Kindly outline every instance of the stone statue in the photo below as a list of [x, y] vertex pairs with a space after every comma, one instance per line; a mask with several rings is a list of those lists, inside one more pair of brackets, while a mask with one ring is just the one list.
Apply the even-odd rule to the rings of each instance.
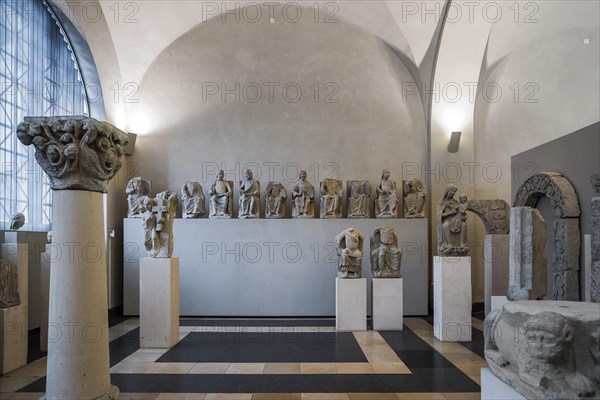
[[592, 261], [591, 270], [591, 299], [593, 302], [600, 303], [600, 173], [592, 176], [592, 182], [596, 195], [596, 196], [592, 198], [591, 205], [592, 215], [591, 219], [592, 223], [591, 234], [591, 257]]
[[373, 277], [378, 278], [401, 278], [401, 257], [402, 253], [398, 244], [398, 240], [393, 228], [388, 226], [377, 228], [374, 232], [370, 240], [371, 266]]
[[224, 180], [224, 171], [220, 170], [217, 174], [214, 182], [211, 184], [209, 192], [210, 200], [210, 209], [209, 218], [231, 218], [232, 214], [233, 181]]
[[145, 236], [145, 247], [151, 258], [168, 258], [172, 256], [173, 248], [173, 221], [175, 218], [177, 206], [177, 194], [168, 191], [157, 194], [156, 198], [147, 197], [144, 201], [144, 205], [143, 224]]
[[141, 218], [145, 210], [144, 205], [144, 201], [151, 195], [150, 192], [151, 182], [143, 179], [140, 177], [133, 177], [128, 183], [126, 187], [126, 191], [128, 203], [128, 218]]
[[128, 135], [107, 122], [100, 122], [92, 118], [81, 116], [59, 117], [27, 117], [17, 126], [17, 138], [26, 146], [33, 144], [36, 150], [35, 156], [38, 163], [49, 177], [52, 190], [84, 190], [103, 193], [107, 191], [108, 181], [116, 174], [123, 164], [123, 148], [128, 142]]
[[398, 199], [397, 195], [396, 182], [390, 179], [390, 173], [388, 169], [383, 169], [380, 184], [376, 187], [375, 209], [376, 218], [398, 218]]
[[372, 190], [371, 186], [368, 181], [364, 180], [358, 181], [347, 181], [347, 192], [348, 214], [348, 218], [369, 218], [370, 216], [369, 202]]
[[404, 197], [404, 218], [424, 218], [424, 208], [427, 198], [427, 194], [426, 189], [422, 181], [415, 177], [412, 181], [405, 181], [403, 185]]
[[320, 218], [341, 218], [342, 214], [341, 204], [342, 200], [342, 181], [334, 179], [324, 179], [320, 185]]
[[239, 192], [239, 201], [238, 218], [244, 219], [249, 218], [259, 218], [260, 212], [260, 182], [253, 179], [253, 175], [252, 170], [248, 169], [244, 172], [244, 180], [240, 181]]
[[562, 399], [599, 398], [600, 322], [600, 304], [577, 302], [555, 301], [516, 301], [506, 303], [502, 309], [494, 310], [487, 316], [484, 324], [485, 358], [492, 372], [526, 398], [531, 399]]
[[281, 183], [277, 182], [269, 182], [267, 186], [266, 193], [266, 208], [265, 217], [272, 219], [278, 219], [285, 218], [286, 212], [285, 208], [285, 204], [287, 197], [287, 192]]
[[461, 194], [458, 202], [453, 198], [457, 191], [457, 187], [453, 185], [449, 185], [444, 192], [444, 196], [438, 201], [436, 215], [437, 221], [438, 252], [440, 256], [466, 256], [469, 252], [469, 247], [466, 243], [466, 232], [467, 228], [466, 224], [467, 216], [467, 195]]
[[356, 229], [352, 228], [347, 228], [336, 236], [335, 239], [338, 249], [338, 261], [337, 278], [362, 278], [362, 259], [363, 237], [362, 233]]
[[292, 211], [292, 217], [298, 219], [307, 219], [314, 218], [314, 187], [306, 180], [307, 176], [306, 171], [300, 171], [299, 176], [299, 180], [293, 188], [292, 193], [293, 206]]
[[16, 213], [11, 217], [10, 230], [15, 231], [16, 231], [22, 227], [25, 223], [25, 215], [21, 213]]
[[21, 303], [18, 288], [18, 279], [17, 266], [6, 261], [0, 259], [0, 308], [7, 308], [20, 305]]
[[181, 191], [182, 193], [182, 217], [186, 219], [191, 218], [199, 218], [205, 214], [205, 198], [201, 184], [199, 182], [191, 181], [187, 181], [182, 187]]

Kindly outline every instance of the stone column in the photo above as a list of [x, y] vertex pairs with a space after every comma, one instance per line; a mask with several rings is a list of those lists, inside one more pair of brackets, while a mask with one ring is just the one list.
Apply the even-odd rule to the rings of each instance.
[[102, 193], [106, 192], [107, 183], [122, 166], [123, 147], [127, 142], [127, 135], [110, 124], [83, 117], [35, 117], [26, 119], [18, 128], [17, 136], [24, 145], [34, 145], [36, 160], [49, 177], [53, 191], [53, 250], [59, 253], [53, 258], [50, 282], [49, 333], [46, 393], [46, 399], [114, 399], [118, 397], [119, 389], [110, 385], [109, 362], [109, 347], [106, 253], [104, 234], [104, 215]]

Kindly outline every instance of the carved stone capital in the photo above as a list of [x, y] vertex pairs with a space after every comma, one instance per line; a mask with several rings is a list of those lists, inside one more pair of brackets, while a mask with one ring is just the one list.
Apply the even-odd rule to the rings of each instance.
[[487, 234], [507, 234], [509, 231], [509, 227], [510, 223], [509, 218], [510, 205], [506, 201], [499, 199], [493, 200], [470, 200], [468, 203], [468, 210], [480, 217], [485, 226]]
[[18, 139], [26, 146], [33, 145], [35, 149], [35, 156], [38, 163], [50, 178], [51, 186], [53, 190], [82, 190], [98, 192], [106, 192], [108, 182], [123, 165], [123, 147], [127, 144], [128, 138], [127, 134], [108, 123], [83, 116], [60, 116], [58, 117], [27, 117], [17, 128]]

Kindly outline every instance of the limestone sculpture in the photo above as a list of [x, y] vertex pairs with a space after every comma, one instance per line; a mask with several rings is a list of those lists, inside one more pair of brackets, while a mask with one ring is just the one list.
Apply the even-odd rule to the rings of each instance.
[[25, 225], [25, 215], [21, 213], [16, 213], [11, 217], [10, 230], [15, 231], [16, 231]]
[[376, 189], [376, 196], [374, 201], [375, 205], [375, 212], [376, 218], [398, 218], [398, 202], [396, 182], [390, 179], [390, 173], [388, 169], [383, 169], [380, 183]]
[[21, 303], [18, 288], [18, 277], [17, 266], [6, 261], [0, 259], [0, 308], [7, 308], [20, 305]]
[[214, 182], [211, 184], [209, 192], [210, 200], [210, 209], [209, 218], [231, 218], [232, 214], [233, 183], [224, 179], [224, 171], [220, 170], [217, 174]]
[[36, 149], [35, 157], [39, 165], [49, 177], [52, 189], [57, 190], [73, 189], [106, 193], [108, 181], [116, 174], [123, 164], [123, 148], [128, 142], [128, 135], [108, 123], [82, 116], [72, 117], [59, 116], [61, 117], [27, 117], [17, 126], [17, 137], [26, 146], [33, 144]]
[[361, 232], [353, 228], [347, 228], [336, 236], [335, 239], [338, 249], [338, 265], [337, 274], [338, 278], [362, 278], [362, 260], [363, 236]]
[[547, 262], [545, 252], [546, 234], [546, 223], [537, 209], [526, 207], [513, 207], [510, 213], [510, 235], [509, 282], [507, 296], [509, 300], [535, 300], [545, 298], [547, 289]]
[[403, 185], [404, 197], [404, 218], [424, 218], [425, 205], [427, 198], [427, 192], [422, 180], [415, 178], [411, 181], [405, 181]]
[[281, 183], [277, 182], [269, 182], [267, 186], [266, 193], [266, 208], [265, 217], [272, 219], [278, 219], [285, 218], [285, 204], [287, 197], [287, 192]]
[[145, 210], [144, 205], [145, 200], [151, 195], [150, 190], [151, 186], [151, 182], [143, 179], [140, 177], [133, 177], [128, 183], [126, 187], [126, 191], [128, 203], [128, 218], [142, 218]]
[[182, 215], [184, 219], [199, 218], [205, 214], [205, 198], [201, 184], [195, 181], [187, 181], [182, 187], [181, 191], [182, 193]]
[[600, 173], [592, 176], [592, 182], [597, 196], [592, 198], [591, 206], [592, 210], [592, 222], [591, 251], [592, 255], [591, 276], [591, 299], [593, 302], [600, 303]]
[[468, 211], [475, 213], [483, 221], [487, 234], [507, 234], [509, 231], [509, 224], [510, 226], [509, 215], [510, 206], [506, 201], [499, 199], [492, 200], [470, 200], [467, 207]]
[[370, 212], [369, 203], [372, 190], [371, 186], [367, 180], [352, 180], [347, 182], [347, 196], [348, 218], [370, 218]]
[[560, 399], [599, 398], [600, 322], [600, 304], [562, 301], [517, 301], [506, 303], [502, 309], [492, 311], [485, 320], [484, 327], [485, 348], [484, 352], [487, 363], [494, 374], [526, 398], [531, 399]]
[[467, 197], [463, 193], [459, 197], [459, 202], [453, 198], [457, 191], [457, 187], [453, 185], [449, 185], [445, 190], [442, 198], [438, 201], [436, 213], [437, 223], [438, 252], [440, 256], [458, 256], [460, 257], [468, 255], [470, 249], [466, 242], [466, 232], [467, 228], [466, 224], [467, 216]]
[[398, 243], [398, 239], [392, 227], [378, 227], [374, 232], [370, 240], [371, 268], [373, 277], [378, 278], [401, 278], [401, 257], [402, 253]]
[[239, 192], [239, 201], [238, 218], [244, 219], [249, 218], [259, 218], [260, 212], [260, 182], [254, 179], [253, 176], [252, 170], [248, 169], [244, 172], [244, 180], [240, 181]]
[[177, 206], [177, 194], [168, 191], [159, 193], [155, 198], [147, 197], [144, 202], [145, 211], [143, 215], [143, 224], [145, 237], [144, 241], [146, 250], [151, 258], [168, 258], [172, 256], [173, 250], [173, 222], [175, 218]]
[[314, 186], [307, 181], [307, 176], [306, 171], [300, 171], [298, 181], [293, 188], [292, 193], [293, 206], [292, 211], [292, 217], [298, 219], [309, 219], [314, 218]]
[[320, 189], [320, 218], [341, 218], [342, 214], [342, 210], [341, 206], [342, 200], [342, 181], [334, 179], [325, 179], [321, 182]]

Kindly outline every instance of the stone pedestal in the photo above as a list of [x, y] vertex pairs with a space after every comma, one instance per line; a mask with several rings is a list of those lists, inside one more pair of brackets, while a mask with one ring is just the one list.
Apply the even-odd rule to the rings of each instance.
[[372, 312], [373, 330], [383, 331], [388, 330], [403, 330], [403, 278], [372, 278]]
[[49, 299], [50, 272], [51, 260], [51, 255], [48, 246], [46, 246], [46, 252], [41, 253], [40, 266], [40, 351], [47, 352], [48, 338]]
[[17, 306], [0, 309], [0, 375], [6, 374], [19, 368], [27, 364], [28, 344], [28, 306], [22, 304]]
[[481, 368], [481, 400], [525, 400], [525, 398], [517, 392], [510, 386], [495, 376], [489, 368]]
[[484, 240], [484, 302], [485, 316], [491, 311], [491, 300], [492, 296], [505, 296], [508, 290], [509, 270], [509, 234], [487, 234]]
[[12, 264], [17, 266], [18, 280], [18, 288], [20, 300], [22, 305], [28, 305], [28, 278], [29, 270], [28, 247], [28, 243], [23, 243], [9, 242], [9, 240], [18, 240], [18, 236], [14, 235], [16, 232], [6, 232], [5, 237], [6, 243], [0, 245], [0, 257]]
[[107, 279], [106, 270], [103, 199], [103, 193], [78, 190], [53, 190], [53, 251], [58, 251], [55, 257], [53, 252], [52, 272], [50, 276], [50, 302], [49, 309], [50, 339], [48, 343], [48, 367], [46, 391], [46, 399], [70, 399], [91, 400], [118, 393], [118, 389], [111, 387], [109, 371]]
[[491, 299], [491, 308], [490, 312], [498, 309], [502, 309], [505, 303], [509, 301], [507, 297], [505, 296], [492, 296]]
[[350, 279], [344, 279], [336, 278], [336, 330], [341, 331], [363, 331], [367, 329], [367, 293], [366, 278]]
[[471, 341], [472, 290], [471, 285], [471, 257], [443, 257], [435, 256], [434, 261], [434, 336], [441, 341], [456, 341], [467, 342]]
[[151, 258], [147, 257], [140, 259], [140, 348], [169, 348], [175, 345], [179, 340], [179, 258]]

